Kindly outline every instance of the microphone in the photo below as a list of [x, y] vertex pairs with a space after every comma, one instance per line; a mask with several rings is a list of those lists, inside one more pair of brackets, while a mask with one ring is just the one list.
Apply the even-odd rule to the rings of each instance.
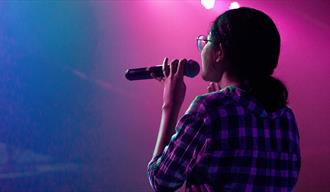
[[[163, 65], [158, 65], [156, 66], [140, 68], [127, 69], [125, 73], [125, 77], [129, 80], [138, 80], [153, 79], [153, 77], [151, 75], [153, 72], [156, 77], [164, 77], [162, 66]], [[200, 71], [200, 67], [198, 63], [196, 61], [192, 60], [188, 60], [186, 64], [185, 62], [183, 74], [186, 76], [187, 76], [191, 78], [195, 77], [199, 72]]]

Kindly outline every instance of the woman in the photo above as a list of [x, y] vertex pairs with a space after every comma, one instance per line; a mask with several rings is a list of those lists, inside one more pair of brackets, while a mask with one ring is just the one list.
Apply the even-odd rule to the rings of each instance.
[[[291, 109], [286, 106], [288, 95], [287, 89], [282, 82], [271, 76], [277, 65], [280, 49], [280, 38], [278, 30], [272, 20], [263, 12], [250, 8], [240, 8], [226, 11], [215, 20], [207, 37], [203, 36], [198, 37], [198, 47], [201, 51], [203, 80], [211, 82], [210, 93], [196, 97], [186, 112], [176, 125], [179, 111], [185, 95], [186, 87], [183, 80], [183, 65], [187, 63], [185, 59], [172, 61], [170, 65], [166, 57], [163, 63], [164, 79], [164, 92], [161, 122], [157, 141], [152, 159], [148, 165], [148, 175], [150, 183], [154, 191], [173, 191], [179, 188], [186, 182], [185, 191], [292, 191], [297, 181], [300, 167], [299, 135], [294, 115]], [[213, 89], [218, 85], [223, 89], [217, 90]]]

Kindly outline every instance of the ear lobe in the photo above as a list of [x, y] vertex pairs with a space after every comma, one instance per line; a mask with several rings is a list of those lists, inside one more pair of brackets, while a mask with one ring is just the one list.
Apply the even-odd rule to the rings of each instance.
[[218, 62], [222, 59], [220, 58], [222, 57], [218, 56], [217, 55], [216, 62]]
[[219, 47], [219, 49], [216, 54], [216, 62], [218, 62], [224, 59], [224, 50], [220, 42]]

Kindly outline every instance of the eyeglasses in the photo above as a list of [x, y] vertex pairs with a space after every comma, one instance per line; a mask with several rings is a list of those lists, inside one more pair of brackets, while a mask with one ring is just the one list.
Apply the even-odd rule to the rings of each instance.
[[196, 40], [197, 40], [197, 47], [199, 51], [202, 51], [205, 46], [209, 41], [212, 42], [212, 41], [207, 39], [207, 36], [203, 35], [199, 35]]

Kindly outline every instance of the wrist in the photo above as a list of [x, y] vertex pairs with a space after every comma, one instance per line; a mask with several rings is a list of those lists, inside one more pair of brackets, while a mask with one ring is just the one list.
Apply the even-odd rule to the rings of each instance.
[[162, 111], [171, 112], [179, 112], [181, 107], [181, 105], [179, 105], [171, 103], [163, 103], [162, 107]]

